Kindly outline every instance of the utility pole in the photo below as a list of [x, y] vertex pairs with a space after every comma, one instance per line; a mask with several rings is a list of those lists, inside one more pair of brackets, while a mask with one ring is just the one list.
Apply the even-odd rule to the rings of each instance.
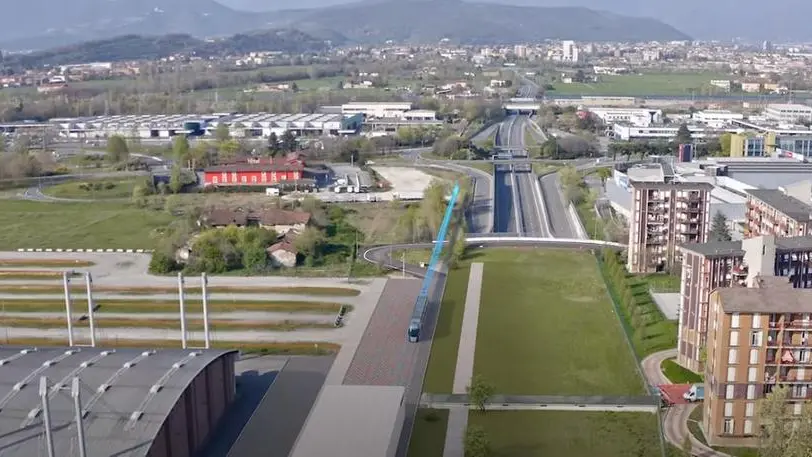
[[178, 276], [179, 300], [179, 312], [181, 331], [181, 341], [183, 349], [187, 349], [187, 335], [185, 314], [184, 295], [184, 284], [183, 273], [179, 271]]
[[55, 453], [53, 435], [50, 411], [49, 398], [48, 379], [44, 376], [40, 377], [39, 392], [43, 417], [43, 425], [45, 429], [45, 434], [48, 457], [55, 457]]
[[207, 276], [205, 272], [201, 274], [201, 285], [202, 293], [203, 313], [204, 337], [204, 344], [206, 349], [210, 349], [210, 337], [209, 322], [208, 303], [207, 280]]
[[69, 284], [69, 276], [67, 271], [63, 275], [63, 281], [64, 293], [66, 312], [66, 323], [67, 327], [69, 347], [74, 347], [73, 335], [72, 316], [72, 311], [70, 291]]
[[83, 423], [80, 389], [80, 381], [78, 377], [72, 377], [71, 396], [74, 403], [75, 415], [75, 419], [77, 431], [77, 436], [79, 448], [79, 457], [87, 457], [87, 453], [86, 446]]
[[95, 325], [94, 314], [94, 305], [92, 295], [92, 280], [91, 273], [87, 271], [86, 276], [86, 290], [87, 296], [88, 314], [88, 318], [90, 337], [90, 341], [91, 347], [95, 347], [96, 345]]

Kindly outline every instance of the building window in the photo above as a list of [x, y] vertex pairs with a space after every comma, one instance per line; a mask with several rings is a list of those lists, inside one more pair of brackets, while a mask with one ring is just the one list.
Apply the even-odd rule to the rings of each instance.
[[243, 183], [247, 183], [247, 176], [241, 176], [241, 182]]
[[223, 172], [221, 175], [221, 179], [223, 183], [227, 183], [228, 181], [228, 177], [227, 173]]
[[755, 384], [748, 384], [747, 387], [746, 398], [750, 400], [756, 399], [755, 398], [756, 386]]
[[754, 347], [760, 347], [762, 344], [762, 332], [760, 331], [752, 331], [750, 335], [750, 345]]
[[748, 370], [748, 382], [756, 382], [757, 378], [757, 367], [749, 367]]
[[251, 182], [253, 183], [257, 183], [257, 175], [256, 177], [255, 175], [251, 177]]
[[723, 434], [729, 434], [727, 435], [733, 434], [734, 426], [734, 419], [730, 418], [726, 418], [728, 419], [724, 419], [723, 426]]
[[218, 182], [218, 178], [217, 176], [213, 176], [212, 178], [212, 182], [215, 184], [219, 183]]
[[737, 350], [736, 348], [730, 348], [729, 350], [728, 359], [728, 363], [731, 364], [736, 364], [737, 362], [738, 355]]
[[237, 182], [238, 178], [238, 176], [236, 172], [233, 172], [231, 176], [231, 181], [235, 183]]
[[739, 328], [740, 324], [739, 319], [740, 321], [740, 318], [739, 313], [733, 313], [731, 316], [731, 328]]
[[266, 172], [262, 172], [261, 177], [261, 179], [263, 183], [267, 182], [267, 174]]
[[799, 415], [802, 413], [803, 405], [803, 404], [799, 402], [793, 404], [793, 414], [795, 415]]
[[745, 410], [745, 417], [753, 417], [754, 415], [755, 407], [755, 403], [749, 402], [750, 403], [746, 403]]
[[751, 349], [750, 351], [749, 358], [749, 362], [752, 366], [753, 365], [758, 363], [759, 350], [757, 349]]
[[761, 317], [760, 313], [754, 313], [752, 316], [752, 324], [751, 328], [760, 328], [761, 321]]
[[734, 385], [730, 384], [727, 384], [726, 387], [725, 398], [728, 399], [733, 399], [734, 397]]
[[752, 435], [753, 431], [753, 421], [748, 419], [744, 420], [744, 434], [747, 435]]
[[730, 331], [729, 342], [729, 346], [738, 346], [738, 342], [739, 332], [735, 330]]
[[730, 365], [727, 369], [727, 382], [731, 383], [735, 382], [736, 367]]
[[724, 416], [727, 417], [732, 417], [733, 415], [733, 402], [725, 402], [724, 405]]

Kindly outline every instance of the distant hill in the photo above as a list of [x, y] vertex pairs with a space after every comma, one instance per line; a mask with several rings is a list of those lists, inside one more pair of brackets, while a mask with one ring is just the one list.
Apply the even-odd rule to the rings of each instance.
[[268, 31], [240, 34], [218, 40], [206, 41], [184, 34], [176, 34], [153, 37], [137, 35], [128, 35], [102, 40], [91, 41], [28, 54], [10, 55], [6, 57], [6, 64], [33, 67], [45, 65], [58, 65], [100, 61], [104, 62], [128, 60], [155, 59], [178, 53], [194, 54], [201, 57], [242, 53], [265, 50], [276, 50], [294, 53], [325, 50], [327, 46], [324, 40], [296, 30], [268, 30]]
[[679, 40], [690, 38], [673, 27], [652, 19], [631, 17], [576, 7], [564, 7], [548, 8], [467, 2], [456, 0], [374, 0], [316, 9], [276, 11], [270, 24], [308, 31], [323, 29], [338, 30], [353, 42], [379, 42], [390, 40], [421, 43], [434, 42], [444, 38], [463, 43], [511, 43], [540, 41], [546, 39], [570, 39], [584, 41], [624, 41]]
[[377, 43], [388, 39], [418, 43], [431, 43], [444, 38], [463, 43], [505, 43], [524, 42], [555, 38], [589, 41], [629, 41], [686, 39], [686, 35], [675, 28], [653, 19], [630, 17], [578, 7], [549, 8], [466, 2], [458, 0], [375, 0], [315, 9], [305, 9], [258, 13], [238, 11], [211, 0], [27, 0], [23, 1], [7, 1], [0, 16], [0, 47], [13, 50], [37, 50], [92, 40], [103, 40], [124, 35], [158, 36], [170, 34], [182, 34], [200, 38], [219, 37], [256, 30], [275, 29], [298, 29], [317, 37], [344, 36], [357, 43]]

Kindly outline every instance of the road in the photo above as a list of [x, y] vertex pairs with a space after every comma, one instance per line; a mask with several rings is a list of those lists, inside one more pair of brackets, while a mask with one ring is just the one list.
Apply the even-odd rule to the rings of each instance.
[[551, 231], [550, 236], [562, 238], [576, 238], [577, 236], [570, 220], [561, 188], [559, 173], [553, 173], [540, 178], [541, 192], [549, 222]]
[[[681, 448], [685, 437], [690, 434], [687, 426], [687, 422], [693, 409], [702, 405], [690, 404], [671, 405], [664, 415], [662, 424], [664, 436], [668, 442], [677, 447]], [[649, 384], [653, 386], [671, 383], [662, 372], [661, 365], [664, 360], [674, 358], [678, 355], [676, 349], [671, 349], [652, 354], [641, 361], [641, 368]], [[699, 457], [731, 457], [727, 454], [715, 451], [695, 438], [691, 434], [692, 450], [692, 455]]]

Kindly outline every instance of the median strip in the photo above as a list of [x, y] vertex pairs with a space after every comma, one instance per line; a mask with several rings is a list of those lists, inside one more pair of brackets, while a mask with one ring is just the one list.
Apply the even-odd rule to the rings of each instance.
[[[348, 297], [360, 295], [360, 291], [356, 289], [336, 287], [270, 287], [256, 286], [246, 287], [224, 286], [209, 286], [207, 289], [208, 293], [255, 294], [270, 294], [303, 295], [330, 297]], [[0, 294], [62, 294], [64, 290], [62, 284], [4, 284], [0, 283]], [[94, 293], [110, 293], [135, 295], [177, 294], [178, 287], [137, 287], [115, 286], [93, 286]], [[188, 294], [202, 294], [202, 287], [187, 287], [183, 290]], [[71, 284], [70, 291], [85, 292], [85, 284]], [[0, 280], [5, 279], [13, 279], [0, 276]]]
[[0, 259], [0, 267], [47, 267], [56, 268], [63, 267], [67, 268], [72, 267], [89, 267], [95, 265], [95, 262], [66, 259], [36, 259], [22, 258], [20, 259]]
[[[222, 320], [209, 320], [211, 331], [248, 330], [281, 331], [294, 331], [298, 329], [332, 329], [336, 328], [331, 321], [326, 323], [289, 320], [261, 322], [257, 322]], [[139, 319], [117, 318], [95, 318], [94, 325], [98, 328], [134, 328], [157, 329], [180, 329], [180, 319]], [[54, 318], [16, 318], [4, 319], [0, 318], [0, 327], [47, 329], [65, 328], [66, 324], [64, 319]], [[187, 319], [186, 327], [188, 331], [203, 331], [203, 319]], [[74, 320], [73, 327], [89, 327], [89, 320]]]

